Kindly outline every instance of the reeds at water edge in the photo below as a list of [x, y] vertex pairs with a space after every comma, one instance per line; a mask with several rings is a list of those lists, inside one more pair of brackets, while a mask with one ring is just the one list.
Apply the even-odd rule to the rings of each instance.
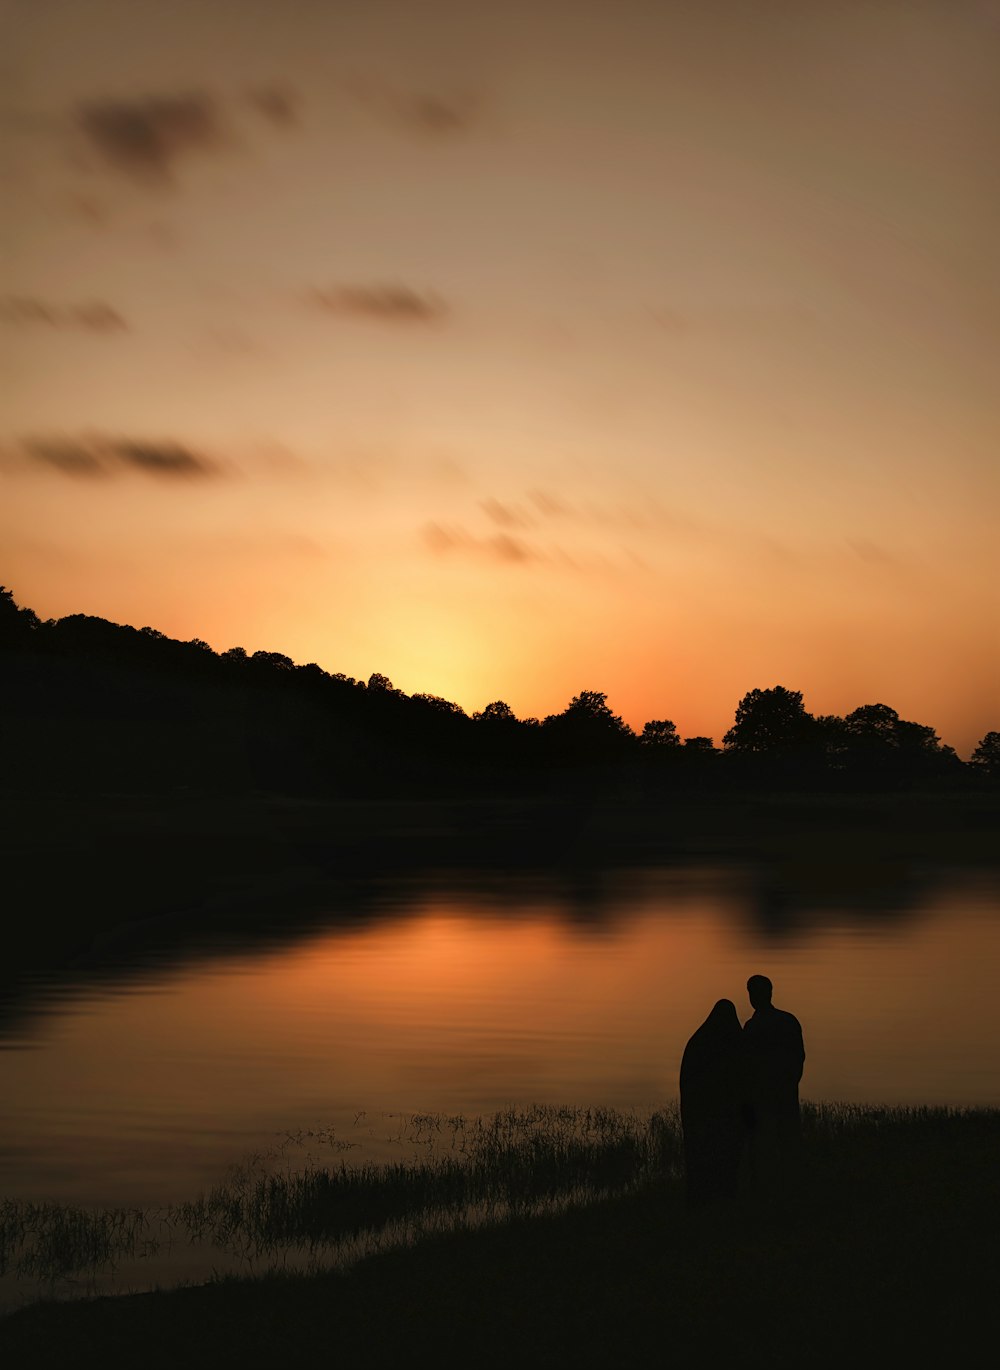
[[[193, 1200], [159, 1208], [86, 1209], [58, 1204], [0, 1200], [0, 1276], [47, 1287], [50, 1295], [87, 1291], [102, 1276], [129, 1262], [146, 1261], [153, 1281], [159, 1254], [185, 1244], [218, 1252], [226, 1269], [255, 1274], [281, 1268], [345, 1268], [373, 1251], [414, 1244], [425, 1235], [501, 1224], [621, 1195], [647, 1195], [667, 1212], [681, 1212], [684, 1150], [677, 1106], [647, 1112], [540, 1106], [473, 1118], [429, 1114], [396, 1116], [397, 1137], [409, 1157], [392, 1163], [352, 1162], [351, 1144], [328, 1129], [292, 1134], [274, 1151], [234, 1166], [225, 1181]], [[974, 1188], [977, 1173], [989, 1184], [1000, 1148], [1000, 1110], [896, 1107], [805, 1103], [803, 1109], [804, 1184], [798, 1197], [804, 1213], [819, 1225], [860, 1204], [873, 1216], [917, 1203], [931, 1180], [940, 1186], [946, 1202], [950, 1186]], [[961, 1164], [952, 1175], [953, 1160], [960, 1151]]]

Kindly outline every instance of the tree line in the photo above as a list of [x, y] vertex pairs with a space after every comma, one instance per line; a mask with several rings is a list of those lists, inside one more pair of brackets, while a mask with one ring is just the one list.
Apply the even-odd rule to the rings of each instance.
[[561, 786], [629, 786], [643, 794], [691, 788], [804, 787], [862, 789], [979, 787], [1000, 785], [1000, 731], [987, 732], [966, 764], [928, 725], [906, 720], [885, 703], [864, 704], [844, 716], [810, 714], [800, 692], [780, 686], [746, 692], [719, 747], [707, 736], [681, 737], [669, 718], [649, 720], [637, 733], [613, 712], [603, 691], [583, 690], [561, 712], [542, 718], [521, 718], [500, 698], [470, 715], [455, 703], [430, 693], [405, 694], [378, 672], [363, 681], [270, 651], [247, 652], [238, 646], [217, 654], [203, 640], [177, 641], [150, 627], [136, 628], [81, 614], [43, 621], [0, 586], [0, 657], [2, 669], [5, 782], [28, 787], [157, 789], [181, 786], [333, 793], [361, 797], [455, 793], [529, 793]]

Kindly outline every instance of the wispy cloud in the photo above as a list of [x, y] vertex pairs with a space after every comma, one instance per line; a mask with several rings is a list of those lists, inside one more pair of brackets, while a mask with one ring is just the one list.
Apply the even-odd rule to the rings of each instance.
[[548, 517], [558, 517], [570, 515], [572, 510], [570, 505], [560, 496], [550, 491], [539, 489], [529, 492], [528, 498], [541, 515]]
[[0, 320], [7, 324], [31, 326], [36, 325], [56, 326], [56, 317], [52, 307], [35, 297], [17, 296], [9, 296], [0, 301]]
[[526, 564], [548, 559], [529, 543], [508, 533], [503, 533], [480, 536], [471, 533], [463, 527], [455, 525], [447, 526], [432, 521], [423, 527], [422, 536], [425, 546], [437, 556], [464, 555], [473, 555], [485, 560], [510, 564]]
[[219, 472], [217, 464], [185, 445], [172, 441], [98, 437], [30, 437], [22, 440], [20, 446], [29, 463], [72, 477], [108, 477], [133, 471], [168, 479], [200, 477]]
[[481, 96], [466, 88], [425, 88], [405, 87], [382, 80], [369, 78], [350, 82], [349, 91], [356, 101], [382, 120], [418, 137], [437, 140], [449, 139], [465, 135], [475, 128], [481, 119], [483, 104]]
[[397, 118], [415, 131], [435, 137], [446, 137], [464, 133], [470, 130], [476, 123], [480, 112], [480, 101], [470, 93], [408, 92], [396, 95], [392, 102]]
[[200, 476], [214, 470], [214, 465], [203, 457], [178, 443], [120, 440], [111, 444], [111, 451], [116, 458], [127, 465], [153, 475], [178, 476]]
[[501, 501], [492, 496], [480, 501], [480, 507], [490, 520], [499, 527], [506, 529], [514, 528], [523, 529], [533, 527], [536, 521], [521, 505]]
[[81, 104], [76, 111], [77, 123], [92, 148], [116, 171], [143, 184], [169, 185], [173, 180], [177, 162], [192, 153], [215, 152], [225, 147], [228, 142], [216, 101], [204, 93], [187, 93], [173, 96], [150, 96], [131, 100], [107, 99]]
[[0, 321], [7, 325], [30, 328], [38, 326], [59, 329], [74, 329], [103, 334], [126, 331], [129, 326], [119, 311], [105, 301], [93, 301], [72, 305], [56, 305], [33, 296], [12, 295], [0, 299]]
[[250, 88], [246, 94], [247, 101], [256, 112], [274, 126], [285, 129], [295, 126], [299, 119], [299, 99], [290, 87], [278, 84]]
[[70, 439], [33, 438], [24, 440], [21, 444], [22, 450], [32, 463], [48, 467], [64, 475], [89, 477], [98, 476], [104, 473], [105, 467], [98, 455], [86, 444]]
[[467, 558], [517, 565], [531, 564], [585, 573], [615, 574], [649, 570], [661, 552], [682, 545], [706, 550], [717, 546], [722, 534], [649, 497], [642, 502], [604, 503], [588, 498], [570, 500], [551, 488], [533, 488], [515, 497], [489, 495], [478, 499], [475, 512], [468, 508], [463, 522], [429, 522], [421, 528], [424, 548], [437, 557], [459, 561]]
[[315, 289], [310, 296], [312, 303], [335, 315], [370, 319], [392, 323], [435, 323], [444, 319], [450, 312], [444, 301], [434, 293], [421, 291], [402, 284], [392, 283], [376, 283], [367, 285], [347, 285], [325, 290]]

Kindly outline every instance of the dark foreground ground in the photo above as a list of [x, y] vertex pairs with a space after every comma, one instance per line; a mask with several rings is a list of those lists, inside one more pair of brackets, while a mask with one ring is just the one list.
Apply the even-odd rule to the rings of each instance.
[[1000, 1333], [1000, 1112], [910, 1121], [903, 1128], [848, 1127], [810, 1155], [807, 1182], [783, 1209], [747, 1201], [730, 1209], [689, 1216], [678, 1183], [667, 1182], [561, 1214], [433, 1239], [371, 1258], [345, 1274], [230, 1282], [185, 1290], [69, 1304], [35, 1305], [0, 1320], [0, 1363], [6, 1366], [104, 1365], [149, 1367], [350, 1365], [595, 1366], [623, 1365], [808, 1367], [991, 1363]]

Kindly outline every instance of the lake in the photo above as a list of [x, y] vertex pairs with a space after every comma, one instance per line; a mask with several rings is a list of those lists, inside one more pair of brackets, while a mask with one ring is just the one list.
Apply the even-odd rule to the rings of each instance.
[[0, 1052], [0, 1196], [89, 1204], [155, 1205], [193, 1197], [244, 1156], [273, 1149], [289, 1134], [332, 1127], [345, 1155], [382, 1158], [395, 1153], [402, 1119], [411, 1113], [482, 1114], [513, 1104], [544, 1102], [650, 1109], [676, 1097], [681, 1050], [717, 998], [730, 997], [747, 1017], [746, 977], [762, 971], [775, 981], [775, 1003], [801, 1018], [806, 1046], [804, 1099], [1000, 1106], [1000, 994], [1000, 887], [996, 875], [887, 869], [824, 873], [791, 865], [777, 871], [733, 866], [571, 873], [559, 878], [465, 877], [372, 887], [358, 904], [251, 946], [212, 947], [167, 961], [143, 954], [91, 975], [31, 985], [31, 1011], [7, 1022]]

